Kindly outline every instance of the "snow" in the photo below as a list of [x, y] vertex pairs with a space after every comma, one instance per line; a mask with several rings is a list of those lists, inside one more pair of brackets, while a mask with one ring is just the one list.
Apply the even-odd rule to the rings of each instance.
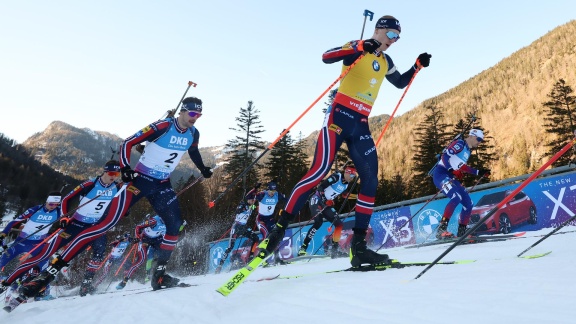
[[[232, 276], [233, 272], [183, 278], [184, 282], [199, 285], [188, 288], [179, 288], [127, 295], [132, 293], [150, 290], [149, 286], [130, 281], [123, 292], [79, 297], [67, 297], [23, 304], [12, 312], [0, 314], [0, 323], [84, 323], [124, 323], [128, 322], [153, 323], [352, 323], [376, 320], [385, 323], [574, 323], [574, 285], [573, 277], [576, 261], [575, 248], [576, 226], [561, 229], [562, 235], [553, 235], [526, 253], [530, 255], [552, 251], [549, 255], [535, 259], [523, 259], [515, 256], [553, 229], [529, 232], [523, 237], [504, 241], [457, 246], [442, 260], [477, 260], [471, 264], [436, 265], [418, 279], [413, 280], [425, 267], [414, 267], [376, 272], [343, 272], [324, 274], [318, 272], [348, 268], [348, 259], [318, 259], [296, 262], [288, 265], [257, 269], [240, 287], [226, 298], [214, 291]], [[448, 248], [449, 244], [409, 249], [397, 248], [382, 251], [401, 261], [432, 261]], [[297, 278], [255, 282], [256, 279], [278, 275], [284, 276], [307, 275]], [[114, 290], [114, 282], [109, 290]]]

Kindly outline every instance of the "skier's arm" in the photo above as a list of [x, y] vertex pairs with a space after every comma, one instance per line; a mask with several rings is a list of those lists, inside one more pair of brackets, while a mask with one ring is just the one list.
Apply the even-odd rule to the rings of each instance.
[[319, 188], [320, 191], [324, 191], [325, 189], [329, 187], [334, 183], [338, 181], [338, 172], [334, 173], [320, 183], [318, 188]]
[[12, 221], [8, 223], [2, 232], [6, 235], [17, 225], [27, 220], [35, 213], [40, 209], [44, 206], [43, 205], [39, 205], [30, 208], [23, 213], [16, 217]]
[[189, 155], [191, 159], [196, 166], [199, 170], [204, 170], [202, 169], [206, 168], [204, 164], [198, 148], [199, 140], [200, 135], [197, 129], [194, 129], [193, 139], [194, 137], [194, 139], [192, 144], [188, 150]]
[[324, 63], [329, 64], [335, 63], [344, 60], [343, 64], [347, 66], [351, 65], [362, 53], [363, 49], [362, 45], [363, 41], [351, 41], [340, 47], [333, 48], [327, 51], [322, 55], [322, 59]]
[[153, 141], [161, 135], [165, 133], [169, 129], [170, 121], [168, 120], [161, 120], [153, 123], [145, 127], [139, 131], [135, 134], [125, 139], [120, 148], [119, 156], [120, 164], [121, 168], [130, 167], [131, 149], [136, 145], [146, 141]]
[[388, 63], [388, 71], [386, 77], [387, 80], [397, 88], [402, 89], [406, 87], [412, 78], [416, 70], [415, 65], [407, 71], [402, 74], [398, 71], [391, 58], [386, 54], [384, 55]]
[[76, 187], [63, 198], [61, 202], [61, 208], [62, 214], [68, 214], [70, 201], [76, 197], [80, 197], [86, 195], [94, 188], [96, 179], [92, 179], [86, 181], [82, 183]]
[[154, 227], [157, 223], [155, 219], [153, 218], [149, 218], [151, 219], [148, 219], [142, 223], [136, 226], [135, 231], [135, 235], [137, 238], [141, 238], [142, 232], [145, 228], [150, 227]]

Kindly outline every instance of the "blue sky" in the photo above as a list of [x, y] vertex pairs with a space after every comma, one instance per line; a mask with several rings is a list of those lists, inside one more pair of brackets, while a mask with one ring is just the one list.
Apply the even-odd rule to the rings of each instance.
[[[485, 70], [559, 26], [575, 18], [576, 1], [477, 1], [464, 4], [460, 1], [290, 1], [127, 1], [48, 1], [32, 0], [28, 1], [3, 1], [0, 5], [0, 108], [2, 112], [1, 132], [19, 142], [42, 130], [52, 121], [60, 120], [76, 126], [111, 132], [124, 138], [163, 116], [166, 110], [175, 108], [189, 81], [199, 84], [188, 93], [204, 100], [204, 115], [197, 124], [201, 137], [200, 146], [222, 145], [236, 134], [228, 128], [234, 127], [239, 108], [253, 100], [266, 130], [263, 140], [273, 140], [315, 100], [340, 74], [340, 64], [325, 65], [320, 58], [324, 51], [360, 37], [365, 9], [374, 11], [375, 21], [367, 21], [364, 38], [371, 37], [376, 18], [388, 14], [396, 16], [402, 24], [401, 39], [387, 51], [401, 72], [408, 69], [421, 52], [433, 54], [430, 67], [419, 73], [403, 101], [397, 116], [415, 107], [424, 100], [440, 94]], [[385, 83], [371, 115], [391, 113], [404, 91]], [[323, 100], [292, 129], [294, 135], [301, 131], [305, 136], [321, 127]]]

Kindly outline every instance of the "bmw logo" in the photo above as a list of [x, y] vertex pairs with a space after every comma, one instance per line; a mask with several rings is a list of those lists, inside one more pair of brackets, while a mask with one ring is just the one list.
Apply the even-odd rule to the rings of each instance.
[[212, 263], [214, 267], [218, 266], [219, 263], [222, 256], [224, 252], [224, 249], [220, 247], [216, 247], [212, 252]]
[[417, 223], [415, 225], [415, 229], [416, 235], [424, 239], [428, 237], [437, 228], [439, 223], [442, 216], [440, 213], [433, 209], [427, 209], [420, 214], [417, 219]]
[[380, 69], [380, 65], [377, 60], [374, 60], [372, 65], [374, 70], [375, 71], [379, 71]]

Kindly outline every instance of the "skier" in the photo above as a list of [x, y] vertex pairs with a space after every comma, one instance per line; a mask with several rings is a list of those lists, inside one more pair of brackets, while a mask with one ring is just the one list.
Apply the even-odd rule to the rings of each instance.
[[[5, 284], [10, 284], [21, 275], [35, 266], [47, 260], [61, 248], [65, 246], [70, 242], [81, 236], [82, 231], [95, 227], [102, 217], [108, 205], [118, 190], [116, 181], [120, 176], [120, 163], [115, 160], [110, 160], [103, 166], [103, 173], [99, 176], [84, 182], [75, 188], [63, 198], [61, 207], [64, 214], [68, 214], [70, 202], [78, 197], [80, 206], [71, 217], [64, 217], [60, 219], [60, 227], [59, 234], [41, 248], [37, 254], [21, 263], [13, 273], [5, 280]], [[92, 291], [91, 282], [95, 272], [99, 267], [104, 258], [106, 246], [106, 237], [102, 236], [92, 242], [92, 257], [88, 264], [80, 291], [81, 296]], [[30, 281], [25, 283], [22, 288], [41, 277], [40, 274]]]
[[[276, 205], [281, 201], [286, 201], [287, 199], [285, 195], [277, 191], [277, 183], [273, 180], [267, 184], [266, 190], [257, 193], [255, 199], [259, 202], [258, 207], [258, 213], [256, 221], [258, 228], [264, 239], [269, 236], [269, 234], [275, 226], [275, 213]], [[275, 262], [282, 264], [286, 263], [279, 257], [277, 250], [273, 259], [263, 266], [269, 265]]]
[[339, 244], [338, 246], [343, 225], [336, 213], [336, 210], [331, 206], [335, 205], [333, 200], [343, 193], [347, 189], [350, 182], [357, 176], [357, 170], [351, 165], [345, 167], [344, 171], [337, 171], [321, 182], [316, 191], [312, 196], [309, 203], [311, 214], [314, 215], [314, 223], [307, 233], [303, 243], [298, 251], [298, 255], [302, 256], [306, 255], [306, 251], [310, 242], [313, 238], [316, 232], [323, 225], [323, 219], [330, 221], [335, 227], [332, 237], [332, 242], [330, 254], [332, 258], [338, 257]]
[[255, 202], [255, 196], [253, 192], [251, 192], [246, 196], [245, 196], [241, 203], [237, 206], [235, 219], [230, 231], [229, 245], [223, 254], [215, 271], [215, 273], [220, 273], [222, 267], [233, 248], [238, 237], [244, 236], [253, 241], [253, 244], [250, 253], [250, 258], [255, 251], [259, 241], [258, 235], [254, 233], [248, 228], [247, 224], [252, 212], [255, 208], [254, 204]]
[[103, 271], [98, 278], [93, 284], [94, 289], [96, 289], [106, 277], [109, 273], [111, 268], [122, 261], [122, 256], [125, 252], [132, 241], [129, 233], [125, 233], [123, 236], [117, 235], [116, 240], [109, 244], [112, 248], [103, 267]]
[[[34, 296], [48, 283], [52, 281], [57, 273], [64, 267], [92, 241], [103, 235], [116, 224], [127, 212], [129, 208], [145, 196], [166, 224], [166, 232], [160, 248], [157, 267], [154, 272], [151, 285], [154, 290], [172, 286], [174, 282], [170, 276], [165, 275], [166, 266], [178, 239], [179, 229], [182, 222], [177, 198], [170, 182], [170, 176], [186, 152], [201, 172], [204, 178], [211, 178], [212, 170], [204, 165], [202, 158], [198, 150], [199, 131], [193, 126], [202, 114], [202, 101], [194, 97], [188, 97], [183, 100], [180, 112], [178, 117], [171, 117], [152, 123], [128, 138], [123, 142], [120, 151], [120, 158], [122, 179], [125, 184], [112, 201], [105, 215], [98, 224], [85, 230], [74, 240], [70, 244], [52, 264], [36, 278], [23, 286], [21, 297], [25, 298]], [[145, 141], [148, 143], [134, 170], [130, 166], [131, 151], [134, 146]]]
[[[4, 239], [12, 229], [21, 224], [25, 223], [20, 233], [12, 245], [3, 252], [0, 258], [0, 270], [3, 270], [6, 265], [12, 260], [23, 253], [27, 253], [32, 250], [47, 237], [52, 224], [56, 222], [61, 216], [62, 212], [60, 206], [61, 200], [61, 196], [60, 192], [50, 192], [44, 204], [31, 207], [8, 223], [0, 234], [0, 246], [4, 246]], [[25, 273], [21, 273], [11, 281], [4, 280], [0, 286], [0, 292], [4, 290], [2, 286], [7, 287]], [[42, 250], [36, 249], [29, 255], [33, 257], [37, 256]]]
[[398, 41], [401, 30], [399, 21], [391, 16], [383, 16], [377, 21], [372, 39], [350, 41], [343, 46], [331, 49], [323, 54], [323, 61], [328, 64], [343, 61], [343, 71], [354, 63], [355, 64], [341, 81], [333, 103], [327, 110], [323, 126], [319, 133], [314, 157], [311, 168], [295, 187], [291, 194], [285, 209], [280, 211], [280, 218], [274, 230], [260, 245], [262, 256], [272, 253], [283, 239], [286, 228], [303, 207], [311, 191], [328, 173], [338, 150], [343, 142], [347, 143], [351, 158], [358, 171], [362, 186], [359, 193], [356, 207], [354, 235], [350, 253], [352, 267], [358, 267], [364, 264], [386, 264], [390, 262], [387, 255], [379, 254], [367, 248], [365, 237], [372, 213], [378, 179], [378, 162], [376, 150], [368, 124], [368, 118], [378, 94], [379, 89], [385, 79], [398, 88], [405, 88], [418, 68], [429, 66], [431, 55], [422, 52], [418, 57], [415, 65], [403, 74], [399, 73], [390, 56], [384, 53], [391, 45]]
[[[167, 227], [163, 220], [160, 216], [156, 215], [146, 220], [142, 223], [136, 226], [134, 234], [137, 241], [139, 241], [136, 253], [136, 259], [129, 265], [125, 266], [124, 278], [116, 287], [116, 289], [123, 289], [132, 275], [144, 262], [147, 259], [147, 255], [149, 251], [149, 247], [153, 247], [154, 249], [159, 250], [164, 238]], [[164, 278], [169, 278], [172, 282], [171, 286], [177, 286], [179, 279], [170, 277], [166, 274]]]
[[436, 234], [437, 239], [454, 238], [453, 234], [447, 231], [449, 221], [458, 203], [462, 205], [462, 210], [459, 216], [459, 224], [457, 232], [458, 237], [462, 236], [466, 231], [470, 219], [473, 203], [465, 187], [456, 179], [455, 174], [467, 173], [481, 177], [490, 175], [490, 170], [486, 169], [482, 169], [478, 170], [469, 166], [466, 164], [471, 154], [471, 149], [477, 148], [484, 138], [483, 130], [478, 129], [470, 129], [469, 136], [465, 139], [458, 139], [452, 142], [442, 154], [440, 160], [433, 171], [433, 181], [436, 187], [440, 190], [450, 199], [444, 210], [442, 218]]

